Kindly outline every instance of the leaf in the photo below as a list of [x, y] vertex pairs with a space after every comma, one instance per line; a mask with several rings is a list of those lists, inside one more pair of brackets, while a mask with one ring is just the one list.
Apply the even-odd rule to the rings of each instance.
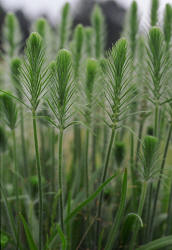
[[164, 237], [163, 237], [156, 240], [150, 242], [144, 245], [139, 247], [140, 248], [136, 248], [136, 250], [156, 250], [161, 249], [168, 246], [172, 246], [172, 235]]
[[1, 183], [0, 182], [0, 187], [4, 200], [4, 202], [7, 213], [8, 216], [11, 229], [15, 243], [17, 243], [17, 239], [18, 237], [15, 225], [15, 223], [12, 212], [11, 207], [10, 207], [6, 193]]
[[122, 246], [123, 244], [124, 246], [129, 239], [130, 238], [133, 225], [136, 221], [138, 221], [140, 225], [140, 227], [143, 227], [143, 222], [141, 218], [138, 214], [134, 213], [128, 213], [126, 217], [124, 222], [121, 234], [121, 238], [120, 236], [122, 242]]
[[23, 224], [24, 228], [24, 229], [28, 243], [30, 249], [33, 250], [38, 250], [38, 249], [34, 241], [30, 230], [29, 227], [22, 214], [19, 214]]
[[118, 234], [118, 233], [122, 218], [125, 208], [126, 199], [127, 189], [127, 169], [125, 169], [125, 173], [124, 174], [122, 187], [121, 198], [120, 204], [115, 218], [109, 235], [105, 248], [105, 250], [111, 250], [113, 247], [114, 241], [115, 241]]
[[89, 198], [85, 200], [76, 207], [65, 220], [65, 224], [66, 223], [73, 217], [85, 206], [97, 196], [110, 181], [120, 173], [118, 172], [116, 173], [105, 181], [102, 185], [100, 185], [98, 189], [91, 195], [88, 197]]
[[62, 250], [66, 250], [67, 248], [67, 241], [65, 236], [62, 230], [61, 231], [61, 227], [58, 225], [57, 224], [57, 228], [62, 244]]

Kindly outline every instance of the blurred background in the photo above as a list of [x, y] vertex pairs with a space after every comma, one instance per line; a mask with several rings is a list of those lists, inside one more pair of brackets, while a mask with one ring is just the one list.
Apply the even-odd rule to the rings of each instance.
[[[0, 0], [0, 32], [2, 32], [2, 26], [6, 12], [15, 12], [18, 18], [21, 28], [24, 41], [29, 35], [31, 25], [34, 20], [39, 17], [45, 17], [54, 28], [60, 21], [61, 14], [60, 16], [62, 6], [67, 2], [71, 4], [73, 19], [73, 27], [75, 27], [77, 23], [81, 23], [84, 25], [90, 25], [90, 15], [95, 2], [99, 4], [103, 11], [106, 18], [107, 32], [107, 48], [110, 48], [114, 42], [118, 39], [122, 30], [126, 10], [131, 4], [132, 0], [71, 0], [65, 1], [67, 0]], [[140, 21], [140, 27], [145, 29], [149, 22], [149, 18], [150, 0], [138, 0], [139, 11]], [[159, 13], [160, 17], [163, 11], [166, 3], [172, 3], [172, 0], [160, 0], [160, 9]]]

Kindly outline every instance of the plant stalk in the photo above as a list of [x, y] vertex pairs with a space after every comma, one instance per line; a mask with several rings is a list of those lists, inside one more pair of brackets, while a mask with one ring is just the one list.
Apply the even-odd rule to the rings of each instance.
[[[115, 136], [115, 128], [113, 128], [111, 132], [111, 135], [108, 148], [106, 157], [105, 162], [104, 168], [101, 181], [101, 184], [105, 181], [107, 173], [110, 157], [112, 150], [112, 148]], [[99, 198], [97, 213], [97, 221], [96, 236], [96, 240], [98, 246], [98, 241], [100, 230], [100, 222], [101, 212], [103, 196], [103, 191], [101, 191]]]
[[89, 177], [88, 162], [88, 155], [89, 141], [89, 131], [87, 128], [86, 134], [86, 138], [85, 153], [85, 164], [86, 178], [86, 196], [88, 199], [89, 195]]
[[[141, 218], [143, 210], [143, 209], [145, 201], [147, 190], [147, 182], [145, 181], [142, 186], [142, 189], [139, 203], [138, 214]], [[135, 222], [134, 227], [132, 239], [131, 238], [130, 250], [134, 250], [135, 249], [135, 245], [137, 237], [137, 235], [139, 230], [139, 226], [138, 222]]]
[[166, 143], [164, 152], [162, 161], [160, 169], [160, 175], [159, 173], [158, 183], [156, 189], [154, 201], [152, 212], [151, 221], [150, 236], [150, 240], [152, 240], [153, 233], [154, 229], [154, 221], [156, 213], [158, 197], [159, 195], [160, 188], [162, 177], [163, 172], [166, 160], [168, 150], [171, 136], [172, 130], [172, 124], [170, 124], [170, 126], [168, 134]]
[[19, 246], [19, 239], [20, 241], [19, 237], [20, 233], [19, 234], [20, 230], [20, 223], [19, 216], [18, 216], [20, 212], [19, 209], [20, 211], [19, 197], [19, 193], [18, 180], [17, 180], [19, 172], [18, 171], [18, 166], [16, 156], [16, 136], [15, 129], [12, 130], [13, 146], [13, 156], [14, 164], [15, 178], [15, 182], [16, 198], [16, 207], [17, 213], [16, 211], [17, 217], [16, 221], [17, 225], [17, 250]]
[[60, 200], [59, 204], [60, 208], [60, 218], [61, 228], [64, 233], [64, 228], [63, 211], [63, 192], [62, 175], [62, 165], [63, 149], [63, 129], [60, 129], [59, 140], [58, 156], [59, 164], [59, 182], [60, 196]]
[[39, 250], [43, 249], [42, 248], [42, 242], [43, 224], [43, 195], [42, 184], [41, 169], [41, 165], [39, 152], [38, 143], [37, 130], [37, 126], [35, 114], [35, 110], [32, 110], [33, 129], [34, 133], [34, 141], [35, 145], [36, 161], [37, 169], [38, 179], [38, 183], [39, 201]]

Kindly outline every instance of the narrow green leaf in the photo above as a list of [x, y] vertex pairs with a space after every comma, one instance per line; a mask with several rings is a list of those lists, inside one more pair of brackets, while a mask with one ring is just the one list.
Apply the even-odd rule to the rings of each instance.
[[6, 210], [8, 216], [11, 229], [12, 235], [13, 233], [13, 238], [15, 242], [16, 244], [17, 242], [17, 237], [18, 237], [15, 225], [15, 223], [12, 212], [11, 207], [10, 207], [6, 193], [1, 183], [0, 184], [0, 188], [4, 199], [4, 203]]
[[65, 224], [67, 222], [73, 217], [85, 206], [95, 198], [103, 189], [111, 180], [117, 176], [118, 176], [119, 172], [116, 173], [105, 181], [102, 185], [99, 186], [99, 187], [93, 194], [88, 197], [89, 198], [85, 200], [76, 207], [65, 220]]
[[24, 229], [28, 243], [30, 249], [33, 250], [38, 250], [38, 249], [34, 241], [30, 230], [29, 227], [22, 214], [20, 214], [20, 217], [22, 221], [24, 228]]
[[136, 249], [137, 250], [156, 250], [161, 249], [168, 246], [172, 246], [172, 235], [164, 237], [163, 237], [159, 239], [152, 241]]
[[125, 173], [124, 174], [122, 187], [121, 198], [120, 204], [114, 221], [108, 238], [105, 248], [105, 250], [111, 250], [113, 247], [114, 241], [115, 241], [118, 234], [118, 233], [122, 218], [125, 208], [126, 199], [127, 189], [127, 169], [125, 169]]
[[131, 236], [132, 228], [134, 223], [137, 222], [140, 224], [140, 227], [143, 227], [143, 222], [141, 218], [138, 214], [134, 213], [129, 213], [124, 220], [124, 221], [121, 234], [120, 235], [120, 240], [122, 243], [122, 245], [125, 245], [129, 240]]
[[67, 241], [65, 236], [62, 230], [61, 231], [61, 227], [58, 225], [57, 224], [57, 229], [61, 240], [62, 242], [62, 250], [66, 250], [67, 248]]

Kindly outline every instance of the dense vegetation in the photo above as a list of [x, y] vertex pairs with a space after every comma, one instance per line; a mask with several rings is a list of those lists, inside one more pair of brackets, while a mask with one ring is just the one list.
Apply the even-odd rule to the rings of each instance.
[[58, 35], [42, 17], [33, 25], [31, 34], [27, 41], [24, 54], [21, 51], [21, 39], [19, 26], [15, 15], [11, 13], [7, 14], [4, 25], [2, 58], [0, 66], [0, 160], [1, 180], [0, 184], [1, 194], [1, 249], [48, 249], [56, 250], [95, 249], [153, 250], [162, 249], [172, 250], [172, 172], [171, 168], [172, 100], [172, 53], [171, 48], [172, 26], [172, 8], [168, 3], [164, 10], [163, 20], [159, 20], [159, 0], [152, 0], [149, 22], [145, 28], [140, 28], [138, 7], [136, 1], [133, 2], [127, 15], [122, 38], [113, 45], [111, 51], [105, 52], [105, 42], [106, 24], [100, 7], [96, 5], [91, 15], [91, 27], [84, 27], [80, 24], [72, 31], [70, 8], [68, 3], [63, 7], [61, 22], [58, 28]]

